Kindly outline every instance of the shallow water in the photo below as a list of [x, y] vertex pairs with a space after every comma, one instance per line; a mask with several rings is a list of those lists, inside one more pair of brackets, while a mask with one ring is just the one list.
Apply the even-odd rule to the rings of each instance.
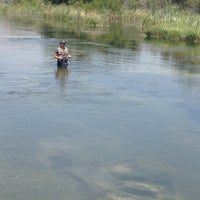
[[[190, 47], [183, 45], [174, 45], [145, 42], [139, 39], [136, 32], [127, 35], [131, 30], [118, 29], [114, 26], [103, 30], [81, 30], [77, 32], [58, 29], [46, 24], [29, 21], [18, 21], [2, 18], [0, 22], [0, 114], [0, 199], [7, 200], [56, 200], [154, 200], [158, 199], [183, 200], [196, 200], [200, 198], [200, 145], [200, 67], [199, 63], [200, 55], [199, 47]], [[57, 71], [55, 61], [52, 55], [59, 42], [63, 38], [68, 40], [68, 45], [73, 55], [67, 71]]]

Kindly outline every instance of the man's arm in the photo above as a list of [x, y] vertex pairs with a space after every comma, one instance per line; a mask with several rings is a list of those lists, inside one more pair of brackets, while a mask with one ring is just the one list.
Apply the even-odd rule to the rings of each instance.
[[69, 52], [68, 48], [67, 47], [65, 48], [66, 56], [67, 59], [72, 58], [72, 56]]
[[57, 59], [59, 59], [59, 57], [57, 53], [55, 51], [54, 56], [54, 58]]

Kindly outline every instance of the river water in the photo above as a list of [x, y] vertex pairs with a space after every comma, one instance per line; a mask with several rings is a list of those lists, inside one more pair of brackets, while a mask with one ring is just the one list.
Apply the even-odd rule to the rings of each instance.
[[[0, 151], [0, 199], [5, 200], [139, 200], [200, 200], [200, 61], [200, 54], [199, 47], [193, 47], [180, 44], [155, 43], [142, 40], [132, 28], [121, 28], [115, 25], [102, 29], [87, 29], [75, 31], [66, 27], [60, 29], [47, 23], [32, 21], [1, 18], [0, 23]], [[68, 70], [60, 71], [56, 70], [56, 62], [53, 58], [53, 54], [61, 39], [67, 39], [69, 48], [73, 56], [69, 63]]]

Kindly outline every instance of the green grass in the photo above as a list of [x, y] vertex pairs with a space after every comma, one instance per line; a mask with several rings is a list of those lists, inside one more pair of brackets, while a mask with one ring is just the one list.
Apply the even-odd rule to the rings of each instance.
[[198, 14], [192, 14], [183, 10], [181, 11], [175, 8], [171, 7], [171, 8], [163, 10], [158, 10], [154, 12], [151, 13], [143, 22], [143, 29], [149, 39], [153, 38], [156, 39], [162, 39], [176, 41], [185, 41], [192, 44], [199, 44], [200, 42], [200, 15]]
[[41, 0], [30, 0], [32, 1], [23, 0], [22, 2], [10, 5], [0, 4], [0, 10], [4, 13], [9, 16], [19, 16], [26, 17], [37, 16], [44, 19], [62, 20], [64, 22], [69, 22], [81, 24], [85, 24], [93, 26], [99, 26], [105, 23], [106, 20], [104, 16], [99, 12], [95, 10], [89, 10], [84, 7], [79, 6], [67, 6], [64, 4], [58, 5], [46, 4]]
[[[136, 8], [130, 9], [116, 7], [116, 3], [112, 5], [111, 9], [106, 8], [102, 5], [98, 5], [98, 0], [94, 1], [94, 5], [88, 4], [80, 4], [70, 5], [66, 6], [65, 4], [59, 5], [45, 4], [42, 0], [23, 0], [19, 3], [11, 4], [10, 5], [4, 4], [0, 4], [0, 11], [5, 14], [9, 16], [24, 16], [29, 17], [33, 16], [38, 16], [45, 19], [52, 19], [62, 21], [68, 23], [70, 22], [78, 24], [91, 26], [95, 27], [98, 26], [109, 25], [110, 21], [119, 21], [125, 24], [132, 24], [138, 27], [145, 34], [146, 38], [150, 39], [154, 39], [174, 41], [184, 41], [189, 44], [200, 44], [200, 14], [192, 14], [184, 10], [181, 10], [176, 7], [172, 6], [166, 7], [162, 9], [148, 10], [144, 10]], [[109, 3], [113, 2], [112, 0], [107, 2]], [[100, 9], [95, 9], [96, 6]]]

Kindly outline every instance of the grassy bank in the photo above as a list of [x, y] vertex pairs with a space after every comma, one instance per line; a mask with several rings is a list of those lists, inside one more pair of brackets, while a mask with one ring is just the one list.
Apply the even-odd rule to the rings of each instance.
[[138, 27], [145, 35], [147, 39], [153, 39], [177, 41], [184, 41], [189, 44], [200, 44], [200, 15], [196, 13], [197, 14], [192, 14], [188, 11], [172, 6], [165, 7], [161, 9], [149, 10], [144, 9], [144, 10], [135, 8], [133, 9], [128, 9], [124, 7], [121, 8], [116, 11], [109, 10], [102, 7], [99, 9], [95, 9], [95, 6], [91, 6], [91, 4], [80, 4], [70, 5], [66, 6], [65, 4], [57, 5], [53, 5], [49, 3], [45, 3], [41, 0], [24, 0], [19, 3], [4, 4], [0, 4], [0, 8], [1, 12], [9, 16], [23, 16], [27, 17], [36, 16], [46, 19], [54, 19], [68, 23], [68, 22], [84, 25], [95, 26], [105, 26], [109, 25], [110, 21], [120, 21], [126, 24], [132, 24]]
[[74, 5], [66, 6], [65, 4], [55, 5], [45, 3], [41, 0], [34, 0], [30, 1], [26, 0], [24, 1], [19, 3], [5, 4], [0, 4], [0, 8], [1, 12], [8, 16], [12, 16], [31, 17], [36, 16], [45, 19], [52, 19], [62, 21], [67, 23], [69, 22], [79, 24], [83, 24], [95, 26], [102, 26], [107, 20], [108, 15], [109, 15], [107, 11], [105, 9], [104, 16], [100, 11], [93, 9], [87, 9], [87, 7], [83, 6]]
[[143, 29], [148, 39], [149, 38], [162, 39], [166, 40], [177, 41], [184, 41], [189, 44], [200, 44], [200, 15], [198, 14], [192, 14], [184, 10], [180, 10], [176, 8], [170, 7], [165, 9], [152, 12], [150, 14], [143, 22]]

